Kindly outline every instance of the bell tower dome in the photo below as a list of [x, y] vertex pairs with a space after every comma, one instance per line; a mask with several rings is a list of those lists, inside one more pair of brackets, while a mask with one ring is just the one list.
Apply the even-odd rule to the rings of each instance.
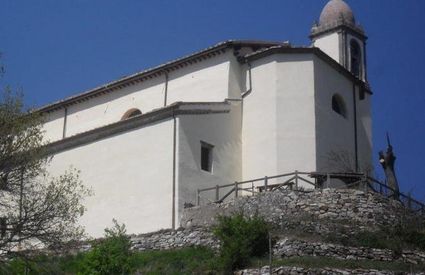
[[318, 22], [314, 24], [311, 30], [310, 38], [314, 46], [319, 48], [347, 69], [354, 75], [363, 81], [367, 81], [366, 64], [366, 42], [367, 38], [362, 27], [356, 23], [355, 17], [350, 7], [342, 0], [330, 0], [325, 6], [322, 11]]

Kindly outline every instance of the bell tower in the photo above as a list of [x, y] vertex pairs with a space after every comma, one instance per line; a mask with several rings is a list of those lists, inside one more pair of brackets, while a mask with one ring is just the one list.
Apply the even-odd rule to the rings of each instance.
[[319, 21], [314, 24], [311, 30], [310, 38], [312, 41], [313, 46], [320, 48], [324, 52], [343, 66], [354, 75], [367, 83], [366, 58], [366, 42], [367, 38], [362, 27], [356, 23], [354, 15], [350, 7], [342, 0], [330, 0], [322, 10]]

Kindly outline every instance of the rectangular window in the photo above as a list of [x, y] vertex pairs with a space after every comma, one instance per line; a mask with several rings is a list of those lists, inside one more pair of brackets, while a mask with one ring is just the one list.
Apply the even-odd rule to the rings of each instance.
[[212, 153], [213, 149], [214, 146], [207, 143], [201, 141], [201, 169], [208, 172], [212, 172], [213, 152]]
[[359, 98], [360, 100], [364, 100], [365, 98], [365, 93], [364, 89], [361, 88], [359, 94]]

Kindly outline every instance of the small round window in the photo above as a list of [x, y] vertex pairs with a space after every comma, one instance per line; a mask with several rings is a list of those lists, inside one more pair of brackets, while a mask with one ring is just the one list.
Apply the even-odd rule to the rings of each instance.
[[122, 120], [128, 119], [142, 114], [142, 112], [138, 109], [134, 108], [132, 109], [131, 109], [126, 112], [121, 119]]
[[347, 117], [347, 113], [345, 104], [343, 99], [340, 95], [336, 94], [332, 96], [332, 110], [340, 115], [344, 117]]

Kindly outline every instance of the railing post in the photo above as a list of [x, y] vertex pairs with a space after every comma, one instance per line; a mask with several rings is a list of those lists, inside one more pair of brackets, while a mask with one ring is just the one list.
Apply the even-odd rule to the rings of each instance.
[[412, 208], [412, 203], [411, 194], [409, 191], [408, 196], [408, 207], [410, 211]]
[[264, 178], [264, 191], [266, 192], [267, 191], [268, 183], [268, 178], [266, 175]]
[[197, 206], [201, 205], [200, 204], [200, 191], [201, 190], [197, 189], [197, 197], [196, 202], [197, 200]]
[[251, 189], [252, 193], [250, 194], [254, 195], [254, 182], [251, 182]]
[[235, 190], [235, 198], [239, 197], [238, 196], [238, 182], [235, 182], [235, 188], [234, 186]]
[[298, 170], [295, 170], [295, 189], [298, 190]]
[[216, 185], [216, 200], [218, 203], [219, 199], [219, 185]]
[[384, 195], [383, 192], [383, 188], [381, 183], [378, 184], [380, 189], [380, 194], [383, 195]]

